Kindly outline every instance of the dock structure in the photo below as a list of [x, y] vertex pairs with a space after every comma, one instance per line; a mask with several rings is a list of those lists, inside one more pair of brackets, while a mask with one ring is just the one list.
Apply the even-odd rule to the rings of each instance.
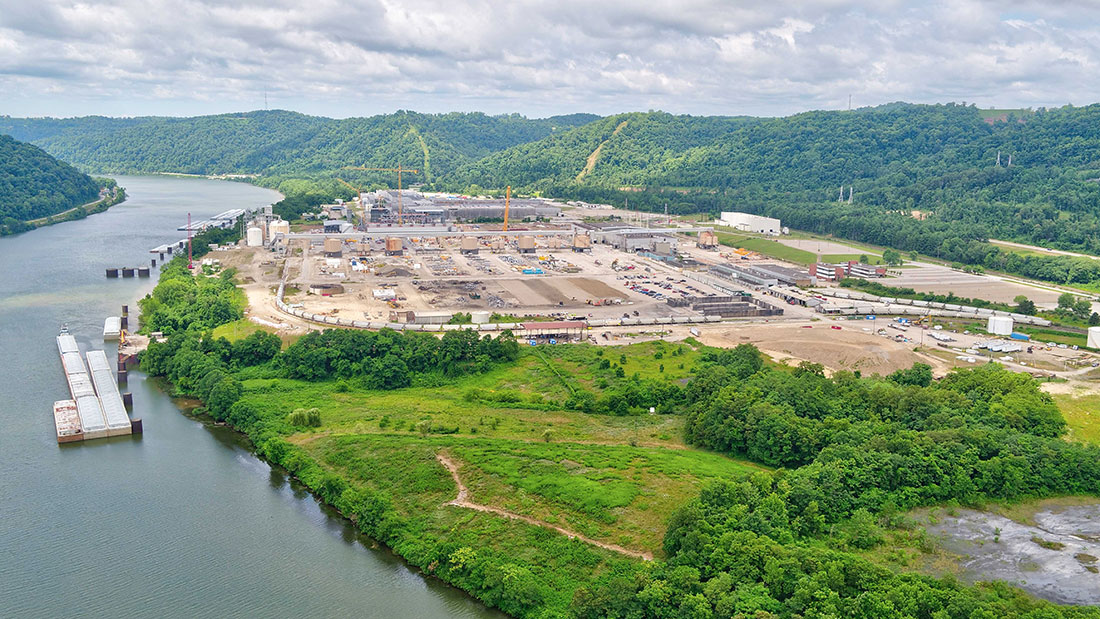
[[91, 351], [87, 354], [88, 363], [87, 367], [80, 353], [76, 339], [64, 329], [57, 339], [58, 349], [72, 400], [59, 400], [54, 403], [54, 419], [58, 442], [63, 443], [129, 434], [134, 426], [128, 416], [105, 352], [101, 350]]

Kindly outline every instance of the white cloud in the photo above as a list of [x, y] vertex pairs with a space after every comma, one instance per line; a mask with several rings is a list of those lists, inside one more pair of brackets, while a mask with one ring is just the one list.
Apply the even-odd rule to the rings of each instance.
[[371, 114], [402, 108], [429, 111], [476, 110], [542, 115], [578, 111], [606, 113], [657, 107], [676, 113], [781, 115], [807, 109], [845, 107], [850, 93], [858, 106], [893, 101], [968, 101], [990, 106], [1033, 106], [1100, 101], [1100, 86], [1091, 78], [1100, 59], [1100, 8], [1086, 0], [1048, 4], [1029, 0], [946, 0], [921, 4], [894, 0], [779, 0], [760, 4], [726, 0], [604, 1], [378, 0], [351, 4], [337, 0], [252, 2], [220, 0], [109, 0], [94, 2], [0, 0], [0, 114], [192, 114], [260, 108], [266, 91], [272, 106], [336, 116]]

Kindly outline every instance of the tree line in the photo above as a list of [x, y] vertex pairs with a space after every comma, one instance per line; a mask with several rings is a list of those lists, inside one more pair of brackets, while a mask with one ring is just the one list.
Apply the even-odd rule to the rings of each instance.
[[761, 472], [744, 481], [723, 481], [713, 484], [672, 516], [663, 544], [669, 560], [652, 569], [602, 576], [600, 584], [577, 591], [572, 608], [578, 617], [856, 616], [893, 617], [1058, 617], [1097, 616], [1097, 610], [1060, 607], [1033, 599], [1007, 586], [963, 587], [952, 579], [897, 573], [874, 565], [850, 551], [873, 548], [884, 541], [883, 527], [901, 522], [900, 513], [916, 506], [947, 503], [978, 504], [989, 500], [1100, 493], [1100, 449], [1059, 439], [1066, 426], [1056, 406], [1032, 378], [994, 364], [956, 371], [933, 383], [930, 368], [919, 364], [886, 377], [864, 378], [846, 371], [827, 378], [819, 365], [805, 363], [793, 370], [769, 368], [751, 344], [707, 355], [696, 377], [686, 386], [686, 437], [689, 443], [781, 468], [774, 472]]
[[7, 135], [0, 135], [0, 234], [10, 234], [30, 229], [25, 221], [47, 217], [94, 201], [98, 196], [101, 185], [95, 180], [64, 162], [59, 161], [34, 145], [19, 142]]

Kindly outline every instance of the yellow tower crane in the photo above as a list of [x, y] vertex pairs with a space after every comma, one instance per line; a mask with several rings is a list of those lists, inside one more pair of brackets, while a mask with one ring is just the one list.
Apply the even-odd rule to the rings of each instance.
[[383, 168], [356, 166], [347, 166], [342, 169], [368, 171], [378, 171], [397, 172], [398, 178], [398, 195], [399, 217], [399, 225], [403, 224], [402, 184], [402, 173], [419, 173], [417, 169], [404, 168], [400, 163], [397, 168]]
[[506, 191], [504, 213], [503, 231], [507, 233], [508, 227], [509, 208], [510, 202], [510, 197], [511, 187], [507, 185]]
[[353, 191], [358, 199], [362, 210], [361, 217], [361, 222], [364, 227], [367, 225], [368, 217], [366, 207], [362, 195], [362, 190], [361, 186], [357, 187], [338, 177], [335, 179]]

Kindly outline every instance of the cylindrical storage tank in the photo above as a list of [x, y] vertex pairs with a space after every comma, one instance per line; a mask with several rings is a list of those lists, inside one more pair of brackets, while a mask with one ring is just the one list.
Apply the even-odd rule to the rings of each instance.
[[289, 222], [282, 220], [274, 220], [269, 223], [268, 229], [269, 231], [269, 238], [274, 238], [275, 235], [281, 233], [285, 235], [289, 233]]
[[472, 311], [471, 314], [471, 320], [473, 324], [484, 324], [489, 322], [491, 316], [490, 312], [486, 311]]
[[1089, 348], [1100, 349], [1100, 326], [1094, 326], [1088, 328], [1087, 342], [1086, 346]]
[[246, 242], [248, 247], [259, 247], [263, 245], [263, 232], [261, 228], [257, 227], [248, 227], [246, 235]]
[[1010, 335], [1013, 330], [1013, 318], [1002, 316], [991, 316], [988, 321], [987, 330], [988, 333], [996, 335]]

